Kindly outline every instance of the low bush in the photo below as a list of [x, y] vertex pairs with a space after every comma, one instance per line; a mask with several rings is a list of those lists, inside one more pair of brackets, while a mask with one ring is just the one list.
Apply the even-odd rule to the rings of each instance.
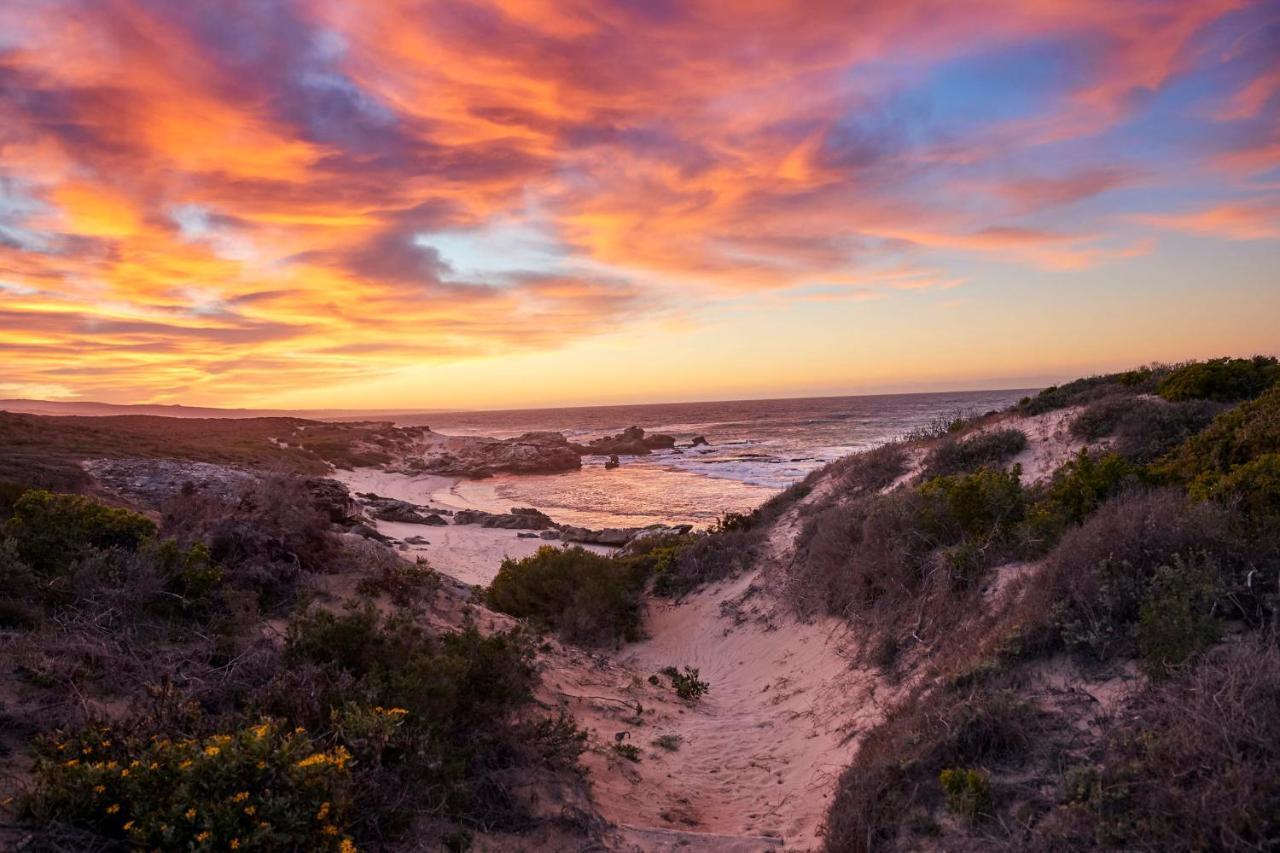
[[1179, 366], [1160, 381], [1156, 392], [1162, 397], [1171, 401], [1196, 400], [1211, 400], [1219, 402], [1234, 402], [1254, 398], [1280, 381], [1280, 364], [1275, 357], [1255, 356], [1249, 359], [1225, 357]]
[[[955, 805], [965, 817], [994, 813], [994, 797], [983, 773], [973, 768], [1016, 768], [1024, 764], [1034, 751], [1046, 748], [1042, 736], [1049, 726], [1041, 713], [1000, 684], [984, 684], [980, 687], [943, 689], [911, 699], [868, 733], [849, 767], [842, 774], [824, 826], [825, 848], [833, 853], [863, 853], [920, 846], [910, 838], [915, 827], [937, 828], [935, 820], [912, 820]], [[951, 769], [948, 785], [939, 785], [943, 772]], [[977, 774], [971, 787], [969, 772]]]
[[710, 683], [700, 680], [700, 673], [698, 669], [685, 665], [683, 672], [673, 666], [667, 667], [662, 671], [671, 681], [672, 685], [679, 697], [686, 700], [695, 701], [700, 698], [710, 690]]
[[1057, 386], [1050, 386], [1032, 397], [1023, 398], [1017, 405], [1017, 412], [1026, 415], [1035, 415], [1075, 405], [1082, 405], [1118, 394], [1131, 395], [1154, 392], [1160, 382], [1172, 369], [1161, 365], [1152, 366], [1124, 372], [1083, 378]]
[[632, 744], [620, 743], [615, 743], [611, 747], [615, 755], [630, 762], [637, 763], [641, 762], [641, 753], [639, 747]]
[[1126, 717], [1109, 733], [1095, 762], [1075, 768], [1061, 802], [1034, 828], [1020, 849], [1042, 852], [1101, 848], [1152, 851], [1179, 850], [1267, 850], [1280, 835], [1280, 690], [1280, 655], [1273, 637], [1256, 635], [1212, 649], [1194, 666], [1167, 681], [1149, 687], [1135, 698]]
[[1082, 448], [1076, 456], [1057, 469], [1047, 487], [1043, 489], [1029, 510], [1029, 530], [1031, 542], [1043, 545], [1052, 544], [1066, 529], [1081, 523], [1108, 499], [1143, 483], [1146, 478], [1145, 471], [1115, 453], [1091, 454], [1087, 448]]
[[977, 769], [949, 768], [941, 771], [938, 778], [944, 792], [948, 809], [952, 813], [971, 823], [984, 816], [990, 815], [994, 809], [990, 783], [986, 774]]
[[1146, 463], [1164, 455], [1209, 425], [1223, 409], [1222, 404], [1201, 400], [1171, 403], [1160, 400], [1127, 396], [1104, 399], [1087, 407], [1071, 424], [1071, 432], [1078, 437], [1093, 441], [1112, 436], [1111, 449], [1128, 460]]
[[1266, 454], [1280, 453], [1280, 387], [1275, 387], [1256, 399], [1242, 404], [1221, 414], [1205, 429], [1189, 439], [1156, 466], [1159, 473], [1189, 486], [1194, 494], [1207, 497], [1219, 479], [1228, 474], [1237, 466], [1247, 464]]
[[565, 548], [544, 545], [532, 556], [520, 560], [506, 559], [485, 593], [485, 600], [494, 609], [530, 621], [541, 628], [554, 631], [569, 642], [591, 645], [604, 645], [622, 640], [633, 641], [641, 636], [643, 612], [642, 593], [647, 576], [633, 564], [596, 554], [579, 547]]
[[14, 540], [20, 558], [37, 573], [47, 576], [66, 573], [76, 558], [90, 548], [136, 549], [141, 543], [155, 534], [157, 528], [148, 518], [131, 511], [108, 506], [81, 495], [57, 494], [42, 490], [28, 490], [14, 503], [11, 517], [4, 523], [2, 536]]
[[92, 831], [99, 837], [146, 849], [245, 850], [304, 849], [348, 852], [354, 848], [346, 831], [350, 793], [350, 754], [342, 747], [327, 748], [302, 730], [285, 730], [269, 720], [259, 724], [201, 739], [138, 738], [109, 728], [90, 727], [71, 733], [56, 733], [37, 741], [33, 789], [21, 804], [26, 817], [42, 823], [64, 823]]
[[982, 467], [998, 467], [1027, 448], [1027, 436], [1019, 429], [1003, 429], [990, 432], [980, 433], [961, 439], [949, 439], [941, 441], [929, 454], [924, 461], [922, 479], [929, 479], [934, 477], [972, 472]]
[[652, 741], [652, 745], [670, 752], [678, 751], [682, 743], [682, 737], [678, 734], [671, 733], [658, 736]]
[[[265, 709], [302, 722], [333, 727], [336, 734], [348, 731], [348, 724], [335, 725], [335, 714], [367, 713], [367, 709], [398, 709], [395, 730], [353, 742], [344, 738], [345, 746], [360, 758], [356, 805], [385, 824], [404, 824], [416, 814], [431, 814], [485, 825], [517, 828], [528, 820], [501, 780], [503, 772], [523, 766], [566, 769], [574, 767], [585, 737], [567, 718], [530, 716], [535, 675], [531, 643], [519, 633], [481, 634], [474, 628], [432, 637], [409, 615], [382, 617], [371, 605], [342, 614], [312, 609], [290, 623], [284, 661], [293, 669], [309, 673], [310, 688], [275, 692]], [[355, 731], [369, 731], [369, 725], [356, 725]]]
[[1138, 649], [1148, 674], [1155, 678], [1166, 677], [1173, 668], [1183, 665], [1195, 655], [1215, 643], [1222, 634], [1222, 625], [1214, 615], [1218, 598], [1222, 594], [1219, 569], [1213, 562], [1197, 555], [1176, 555], [1171, 564], [1157, 569], [1143, 598], [1138, 618]]

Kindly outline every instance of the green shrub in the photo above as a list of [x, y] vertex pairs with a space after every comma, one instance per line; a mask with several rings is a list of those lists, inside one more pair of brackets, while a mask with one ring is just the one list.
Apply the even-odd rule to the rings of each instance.
[[28, 490], [13, 505], [13, 513], [3, 528], [3, 535], [14, 540], [20, 557], [38, 573], [46, 575], [65, 573], [77, 557], [87, 548], [111, 548], [134, 549], [156, 533], [156, 527], [149, 519], [131, 511], [107, 506], [80, 495], [56, 494], [41, 490]]
[[1046, 491], [1034, 504], [1030, 512], [1032, 528], [1045, 535], [1052, 537], [1056, 531], [1068, 526], [1079, 524], [1109, 498], [1119, 493], [1125, 488], [1142, 482], [1144, 474], [1142, 470], [1114, 452], [1099, 456], [1091, 455], [1087, 448], [1082, 448], [1077, 455], [1056, 470]]
[[495, 609], [557, 632], [567, 641], [595, 645], [640, 639], [642, 624], [642, 591], [646, 576], [629, 563], [595, 554], [579, 547], [563, 549], [544, 545], [533, 556], [519, 560], [506, 559], [485, 593], [486, 602]]
[[632, 744], [620, 743], [616, 743], [611, 746], [614, 753], [623, 759], [638, 764], [641, 760], [641, 753], [639, 748]]
[[1280, 365], [1274, 357], [1256, 356], [1250, 359], [1224, 357], [1185, 365], [1175, 369], [1158, 384], [1158, 394], [1169, 401], [1195, 400], [1202, 399], [1223, 402], [1231, 402], [1254, 398], [1280, 380]]
[[1218, 416], [1209, 427], [1192, 437], [1160, 463], [1159, 469], [1162, 473], [1205, 490], [1210, 489], [1217, 478], [1228, 473], [1237, 466], [1248, 463], [1265, 454], [1280, 453], [1280, 387], [1275, 387], [1256, 399], [1242, 404]]
[[652, 745], [670, 752], [678, 751], [682, 742], [682, 737], [678, 734], [671, 733], [658, 736], [652, 741]]
[[346, 833], [350, 784], [349, 753], [342, 747], [327, 749], [302, 730], [283, 730], [270, 720], [260, 724], [198, 740], [139, 739], [92, 726], [76, 732], [55, 734], [37, 741], [33, 789], [21, 806], [28, 817], [42, 823], [59, 822], [90, 830], [103, 837], [146, 849], [245, 850], [307, 849], [345, 852], [354, 849]]
[[944, 439], [927, 456], [923, 465], [925, 479], [941, 476], [972, 472], [983, 466], [998, 467], [1027, 448], [1026, 434], [1016, 429], [1003, 429], [985, 433], [979, 433], [963, 439]]
[[710, 684], [699, 679], [700, 673], [698, 669], [685, 665], [683, 673], [673, 666], [666, 667], [662, 671], [670, 680], [679, 697], [686, 700], [695, 701], [710, 690]]
[[1050, 386], [1033, 397], [1022, 398], [1015, 409], [1023, 415], [1035, 415], [1075, 405], [1082, 405], [1120, 393], [1135, 394], [1153, 392], [1158, 384], [1169, 373], [1170, 368], [1158, 365], [1125, 372], [1082, 378], [1057, 386]]
[[[481, 634], [472, 624], [458, 632], [433, 636], [408, 614], [384, 618], [370, 605], [341, 614], [316, 609], [301, 614], [290, 623], [284, 659], [292, 671], [309, 675], [305, 690], [290, 685], [267, 700], [268, 710], [344, 734], [364, 733], [343, 743], [361, 758], [359, 769], [380, 771], [361, 780], [357, 790], [361, 810], [406, 825], [417, 814], [425, 813], [491, 826], [520, 827], [527, 822], [498, 775], [500, 771], [526, 766], [573, 768], [586, 738], [567, 717], [528, 716], [536, 678], [531, 645], [520, 633]], [[361, 719], [362, 709], [390, 709], [401, 715], [393, 729], [379, 728], [379, 720]]]
[[1209, 425], [1223, 409], [1223, 404], [1201, 400], [1172, 403], [1161, 400], [1128, 396], [1118, 396], [1104, 399], [1090, 405], [1073, 421], [1070, 428], [1073, 435], [1092, 441], [1112, 435], [1111, 449], [1127, 459], [1137, 462], [1149, 462], [1167, 453]]
[[1206, 477], [1197, 481], [1191, 489], [1192, 495], [1200, 498], [1220, 500], [1237, 507], [1247, 515], [1256, 520], [1276, 519], [1280, 514], [1280, 453], [1268, 453], [1233, 468], [1226, 474], [1219, 477]]
[[954, 814], [971, 823], [993, 812], [993, 801], [989, 779], [983, 772], [975, 769], [947, 768], [941, 771], [938, 777], [946, 799], [948, 809]]
[[1186, 557], [1178, 554], [1171, 565], [1162, 567], [1157, 570], [1140, 610], [1138, 628], [1138, 647], [1146, 671], [1154, 677], [1163, 677], [1218, 640], [1221, 634], [1221, 623], [1212, 615], [1218, 595], [1219, 574], [1216, 567], [1203, 557]]
[[1020, 482], [1020, 469], [1007, 472], [985, 467], [972, 474], [938, 477], [923, 483], [918, 491], [926, 500], [920, 521], [923, 532], [937, 543], [954, 543], [964, 537], [986, 539], [1002, 536], [1021, 520], [1025, 511], [1025, 497]]

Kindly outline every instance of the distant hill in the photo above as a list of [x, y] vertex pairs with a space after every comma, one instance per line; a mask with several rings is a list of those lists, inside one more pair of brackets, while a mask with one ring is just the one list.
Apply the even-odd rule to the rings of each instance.
[[439, 413], [443, 409], [381, 410], [328, 409], [320, 410], [260, 409], [231, 409], [178, 405], [146, 404], [115, 404], [85, 401], [49, 401], [25, 399], [0, 399], [0, 411], [31, 414], [62, 416], [92, 416], [147, 415], [180, 418], [232, 418], [236, 419], [266, 417], [301, 417], [315, 420], [338, 421], [369, 420], [374, 419], [387, 420], [402, 415]]

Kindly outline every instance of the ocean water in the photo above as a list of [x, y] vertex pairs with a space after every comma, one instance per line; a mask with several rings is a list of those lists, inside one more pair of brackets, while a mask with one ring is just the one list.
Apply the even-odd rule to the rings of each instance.
[[[502, 475], [484, 480], [458, 483], [450, 497], [456, 502], [492, 511], [518, 506], [535, 506], [561, 522], [591, 526], [636, 526], [659, 522], [709, 524], [725, 512], [749, 510], [829, 461], [883, 444], [943, 416], [1003, 409], [1027, 393], [1026, 390], [939, 393], [451, 413], [397, 418], [399, 424], [427, 425], [444, 434], [509, 437], [536, 430], [560, 431], [572, 440], [585, 441], [635, 425], [650, 432], [674, 435], [678, 448], [641, 457], [623, 457], [621, 467], [605, 471], [602, 458], [585, 457], [583, 471], [552, 475]], [[708, 446], [689, 447], [694, 436], [705, 436]]]

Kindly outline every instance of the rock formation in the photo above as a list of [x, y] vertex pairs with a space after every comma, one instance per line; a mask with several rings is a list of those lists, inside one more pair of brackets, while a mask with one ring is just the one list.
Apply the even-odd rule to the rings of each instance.
[[625, 455], [646, 455], [655, 450], [672, 449], [675, 445], [675, 438], [669, 435], [659, 434], [647, 435], [644, 429], [633, 425], [617, 435], [611, 435], [593, 440], [584, 445], [572, 445], [577, 452], [583, 455], [600, 455], [604, 456]]

